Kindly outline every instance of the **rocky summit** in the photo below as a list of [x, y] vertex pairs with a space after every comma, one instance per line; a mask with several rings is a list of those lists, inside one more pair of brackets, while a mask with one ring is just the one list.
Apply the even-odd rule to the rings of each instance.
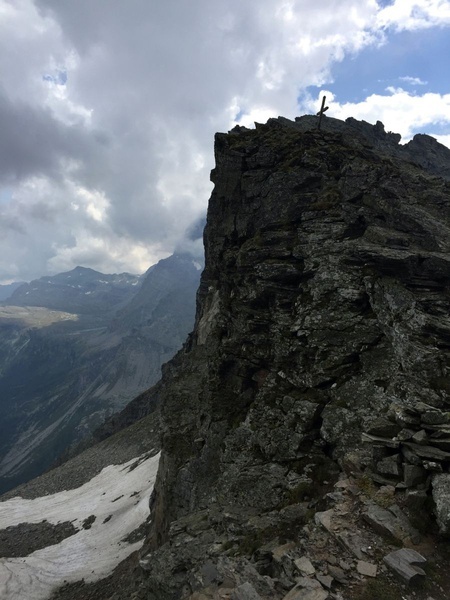
[[[195, 328], [180, 352], [163, 369], [163, 378], [147, 396], [160, 405], [162, 455], [150, 504], [150, 523], [139, 557], [123, 563], [105, 580], [66, 585], [53, 596], [59, 600], [87, 599], [194, 600], [443, 600], [450, 597], [447, 538], [450, 534], [450, 316], [450, 150], [424, 134], [401, 146], [399, 135], [385, 132], [383, 125], [325, 118], [319, 131], [316, 117], [306, 116], [292, 121], [282, 118], [216, 135], [214, 181], [204, 238], [206, 262], [198, 294]], [[130, 415], [144, 413], [144, 395], [109, 427], [130, 423]], [[116, 435], [133, 438], [126, 428]]]
[[[162, 385], [162, 456], [152, 501], [152, 525], [140, 561], [146, 573], [146, 598], [203, 600], [211, 598], [263, 599], [364, 598], [357, 586], [367, 578], [393, 573], [404, 585], [425, 576], [413, 551], [424, 561], [437, 552], [428, 534], [450, 534], [450, 311], [450, 150], [424, 134], [401, 146], [399, 135], [385, 132], [383, 125], [326, 118], [320, 131], [315, 117], [304, 116], [294, 122], [280, 117], [250, 130], [240, 127], [215, 137], [216, 168], [210, 174], [215, 186], [209, 205], [205, 239], [206, 266], [199, 291], [195, 331], [183, 349], [165, 369]], [[443, 581], [422, 597], [443, 598]], [[373, 598], [383, 596], [384, 580], [375, 589]], [[406, 556], [385, 558], [400, 548], [405, 548]], [[339, 589], [348, 584], [347, 595], [339, 596]]]

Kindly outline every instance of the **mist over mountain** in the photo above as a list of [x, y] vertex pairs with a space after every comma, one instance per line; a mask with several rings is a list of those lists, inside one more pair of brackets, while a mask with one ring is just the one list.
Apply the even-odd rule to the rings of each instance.
[[0, 285], [0, 302], [5, 300], [10, 297], [15, 290], [21, 286], [26, 282], [14, 282], [10, 284]]
[[202, 266], [189, 255], [173, 255], [150, 268], [143, 276], [126, 274], [106, 275], [80, 266], [68, 272], [30, 282], [17, 289], [0, 310], [0, 488], [2, 492], [43, 472], [71, 445], [77, 443], [111, 414], [121, 410], [125, 404], [160, 379], [161, 367], [178, 350], [193, 325], [195, 310], [195, 296]]

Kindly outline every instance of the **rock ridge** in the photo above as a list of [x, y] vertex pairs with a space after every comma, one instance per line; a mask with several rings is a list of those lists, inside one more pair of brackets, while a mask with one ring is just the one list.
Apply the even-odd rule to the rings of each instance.
[[[436, 552], [420, 545], [430, 532], [450, 534], [449, 416], [450, 412], [450, 319], [448, 315], [450, 263], [450, 150], [422, 134], [402, 147], [397, 134], [385, 133], [383, 125], [326, 118], [319, 132], [316, 118], [308, 116], [292, 121], [279, 117], [250, 130], [240, 127], [215, 137], [216, 166], [210, 176], [214, 183], [204, 236], [206, 261], [197, 298], [196, 327], [184, 347], [164, 369], [161, 387], [162, 458], [151, 504], [152, 522], [140, 563], [145, 573], [145, 598], [161, 600], [231, 598], [239, 600], [342, 598], [341, 591], [347, 585], [346, 598], [363, 598], [359, 585], [394, 565], [398, 572], [422, 576], [423, 569], [407, 567]], [[436, 600], [444, 597], [439, 586], [431, 589]], [[426, 524], [420, 533], [411, 522]]]

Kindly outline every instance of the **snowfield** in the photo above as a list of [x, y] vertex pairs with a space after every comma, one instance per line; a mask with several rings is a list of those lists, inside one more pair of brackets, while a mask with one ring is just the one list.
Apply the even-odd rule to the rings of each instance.
[[[149, 514], [149, 498], [155, 481], [159, 459], [158, 455], [150, 457], [145, 455], [120, 465], [112, 465], [105, 468], [95, 477], [78, 488], [30, 500], [17, 497], [0, 503], [0, 530], [22, 523], [39, 523], [45, 520], [53, 524], [70, 521], [80, 531], [59, 543], [34, 552], [24, 558], [0, 558], [0, 599], [5, 600], [46, 600], [61, 585], [82, 580], [91, 582], [108, 576], [119, 563], [142, 545], [142, 541], [130, 544], [122, 540], [146, 521]], [[83, 529], [83, 522], [94, 514], [95, 519], [89, 529]]]

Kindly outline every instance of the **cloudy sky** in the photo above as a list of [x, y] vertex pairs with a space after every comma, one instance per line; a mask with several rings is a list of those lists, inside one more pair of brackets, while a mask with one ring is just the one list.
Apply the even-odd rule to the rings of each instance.
[[204, 214], [211, 189], [208, 173], [213, 166], [213, 133], [230, 129], [237, 122], [248, 125], [280, 114], [289, 117], [318, 111], [321, 95], [326, 91], [330, 116], [341, 118], [352, 116], [372, 122], [383, 121], [387, 129], [401, 133], [405, 142], [416, 132], [426, 132], [450, 146], [450, 80], [447, 73], [450, 50], [450, 0], [196, 0], [0, 0], [0, 284], [69, 270], [78, 264], [106, 272], [141, 272], [177, 248], [200, 247], [186, 240], [186, 230]]

